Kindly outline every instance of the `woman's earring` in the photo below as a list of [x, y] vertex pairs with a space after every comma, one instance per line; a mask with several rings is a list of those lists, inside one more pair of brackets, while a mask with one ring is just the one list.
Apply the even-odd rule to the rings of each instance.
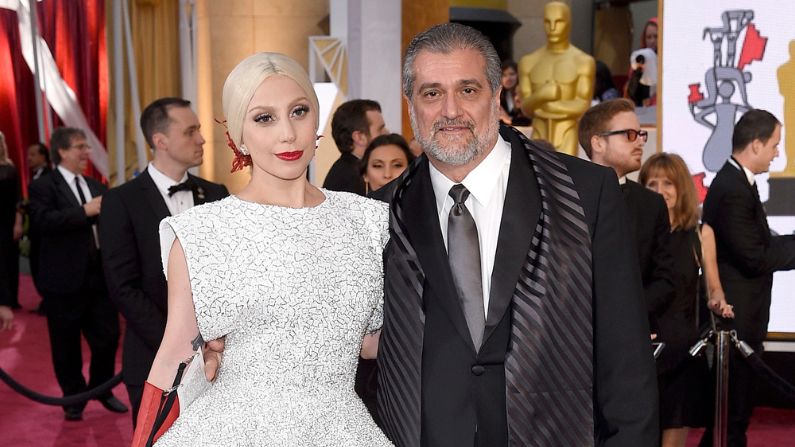
[[319, 146], [319, 141], [322, 137], [323, 139], [323, 135], [318, 134], [316, 137], [315, 148], [317, 149]]
[[249, 155], [249, 151], [245, 144], [241, 144], [239, 150], [242, 155]]

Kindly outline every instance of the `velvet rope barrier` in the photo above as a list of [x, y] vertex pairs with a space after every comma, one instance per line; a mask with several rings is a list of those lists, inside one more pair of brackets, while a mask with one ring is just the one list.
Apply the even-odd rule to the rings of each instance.
[[753, 349], [745, 342], [737, 338], [736, 333], [732, 330], [732, 341], [742, 356], [748, 363], [757, 375], [763, 379], [788, 400], [795, 403], [795, 385], [789, 383], [769, 367]]
[[36, 402], [48, 405], [59, 406], [63, 406], [80, 404], [105, 394], [120, 383], [122, 379], [122, 374], [118, 374], [102, 384], [92, 389], [80, 393], [62, 397], [56, 397], [44, 395], [36, 392], [22, 385], [5, 372], [1, 367], [0, 370], [0, 379], [16, 392]]

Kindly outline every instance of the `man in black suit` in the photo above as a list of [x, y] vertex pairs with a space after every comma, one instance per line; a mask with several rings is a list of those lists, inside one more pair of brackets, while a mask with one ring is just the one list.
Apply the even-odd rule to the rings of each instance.
[[49, 174], [52, 170], [50, 157], [48, 148], [42, 143], [35, 143], [28, 147], [27, 152], [28, 170], [29, 168], [31, 181], [35, 180], [44, 175]]
[[[714, 229], [720, 278], [728, 303], [734, 306], [735, 319], [729, 323], [737, 332], [739, 339], [746, 341], [756, 352], [761, 352], [767, 334], [773, 277], [775, 271], [795, 269], [795, 235], [771, 236], [764, 208], [760, 200], [754, 176], [768, 171], [772, 161], [778, 154], [778, 147], [781, 137], [781, 123], [767, 111], [755, 109], [745, 113], [735, 126], [732, 139], [732, 155], [713, 179], [704, 202], [703, 220]], [[753, 372], [742, 357], [732, 350], [730, 357], [728, 425], [728, 447], [746, 446], [746, 431], [753, 408], [753, 398], [751, 391]], [[712, 446], [712, 433], [709, 426], [701, 442], [702, 446]]]
[[[108, 297], [103, 275], [100, 248], [97, 235], [102, 197], [107, 188], [95, 180], [81, 175], [86, 167], [91, 149], [82, 130], [71, 128], [58, 128], [51, 135], [52, 157], [57, 166], [51, 173], [36, 180], [29, 187], [29, 206], [32, 224], [40, 238], [38, 268], [40, 275], [37, 285], [45, 302], [51, 349], [56, 376], [64, 395], [72, 395], [100, 385], [113, 377], [120, 330], [117, 311]], [[88, 386], [82, 374], [81, 333], [85, 336], [91, 352]], [[109, 392], [97, 399], [108, 409], [115, 412], [127, 412], [126, 407]], [[64, 407], [66, 420], [81, 420], [84, 404]]]
[[425, 153], [398, 179], [377, 192], [379, 197], [391, 201], [390, 241], [385, 250], [385, 290], [384, 323], [379, 350], [379, 406], [387, 434], [396, 445], [437, 447], [530, 445], [547, 446], [652, 446], [658, 441], [656, 381], [635, 255], [626, 237], [625, 209], [613, 171], [549, 150], [549, 145], [530, 141], [512, 127], [499, 127], [500, 61], [492, 45], [481, 33], [460, 24], [446, 23], [431, 28], [412, 39], [404, 59], [403, 93], [408, 103], [414, 133]]
[[222, 185], [206, 181], [187, 172], [189, 168], [199, 166], [202, 162], [204, 140], [200, 132], [200, 124], [188, 101], [180, 98], [161, 98], [148, 105], [141, 115], [140, 122], [143, 133], [152, 150], [153, 157], [148, 167], [134, 179], [107, 192], [104, 197], [101, 216], [103, 223], [100, 233], [107, 282], [111, 297], [127, 322], [123, 352], [123, 377], [133, 409], [133, 425], [136, 420], [145, 381], [164, 333], [167, 316], [167, 288], [161, 260], [158, 227], [163, 218], [183, 211], [195, 205], [217, 200], [228, 196], [228, 190]]
[[336, 145], [341, 154], [340, 158], [332, 165], [324, 181], [323, 187], [330, 190], [350, 192], [362, 195], [366, 195], [366, 187], [360, 171], [360, 160], [370, 142], [378, 136], [388, 134], [381, 111], [380, 105], [377, 101], [362, 99], [356, 99], [344, 103], [339, 106], [332, 117], [332, 135]]
[[669, 245], [670, 223], [666, 204], [662, 196], [627, 178], [627, 175], [640, 169], [643, 147], [649, 134], [641, 129], [633, 104], [627, 99], [614, 99], [596, 105], [588, 110], [579, 121], [578, 128], [579, 142], [591, 160], [595, 163], [612, 168], [617, 174], [627, 208], [631, 231], [637, 252], [645, 298], [652, 333], [657, 333], [656, 319], [676, 296], [673, 281], [673, 258]]
[[[28, 167], [30, 172], [30, 183], [43, 176], [48, 175], [52, 170], [49, 149], [42, 143], [35, 143], [28, 147], [27, 154]], [[28, 230], [28, 238], [30, 242], [28, 258], [29, 257], [31, 274], [34, 284], [38, 289], [38, 254], [40, 242], [33, 226], [30, 226]], [[43, 300], [36, 311], [40, 314], [44, 314]]]

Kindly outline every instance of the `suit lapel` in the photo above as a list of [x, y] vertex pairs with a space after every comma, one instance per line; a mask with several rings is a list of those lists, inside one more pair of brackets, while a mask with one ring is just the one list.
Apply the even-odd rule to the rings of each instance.
[[72, 190], [63, 176], [58, 169], [54, 169], [52, 173], [52, 178], [57, 188], [60, 192], [67, 200], [71, 204], [78, 207], [82, 206]]
[[[475, 350], [467, 324], [457, 295], [441, 233], [433, 188], [430, 180], [429, 165], [428, 159], [423, 159], [416, 175], [416, 183], [406, 190], [402, 203], [405, 217], [404, 221], [409, 238], [424, 272], [427, 284], [433, 292], [433, 296], [438, 297], [442, 304], [447, 310], [446, 315], [450, 318], [459, 334]], [[425, 297], [429, 296], [426, 292]]]
[[159, 221], [166, 217], [170, 216], [170, 212], [159, 190], [146, 169], [139, 175], [140, 185], [146, 201], [151, 207], [158, 221]]
[[93, 178], [89, 178], [84, 176], [85, 181], [91, 194], [91, 198], [93, 198], [102, 195], [103, 192], [101, 187], [101, 183], [97, 182]]
[[489, 306], [484, 337], [485, 342], [503, 316], [511, 301], [521, 268], [527, 256], [531, 241], [533, 230], [540, 216], [541, 206], [537, 182], [529, 160], [525, 146], [515, 136], [512, 131], [502, 132], [503, 137], [511, 146], [511, 162], [492, 276]]

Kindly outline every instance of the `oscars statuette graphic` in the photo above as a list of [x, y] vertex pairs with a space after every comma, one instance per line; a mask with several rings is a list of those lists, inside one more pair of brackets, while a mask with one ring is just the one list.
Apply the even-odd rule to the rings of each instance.
[[789, 59], [777, 69], [777, 78], [780, 93], [784, 101], [784, 109], [783, 120], [784, 134], [783, 149], [787, 163], [783, 171], [771, 173], [769, 178], [770, 196], [764, 207], [768, 215], [795, 215], [795, 40], [790, 40], [789, 45]]

